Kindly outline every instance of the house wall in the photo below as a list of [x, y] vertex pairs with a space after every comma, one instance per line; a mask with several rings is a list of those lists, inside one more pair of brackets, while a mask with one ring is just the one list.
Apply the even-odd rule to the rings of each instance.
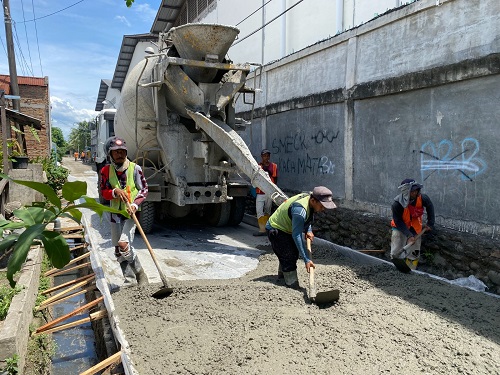
[[[495, 146], [499, 143], [500, 97], [500, 3], [494, 0], [420, 0], [337, 36], [319, 43], [264, 67], [262, 75], [256, 75], [263, 91], [256, 95], [254, 119], [244, 136], [257, 159], [260, 148], [267, 147], [272, 151], [272, 160], [278, 162], [281, 188], [291, 191], [308, 190], [319, 184], [330, 186], [343, 205], [388, 217], [392, 200], [397, 193], [397, 186], [404, 178], [412, 177], [424, 183], [424, 190], [434, 201], [440, 225], [465, 232], [499, 238], [500, 223], [496, 214], [500, 206], [495, 197], [495, 187], [500, 185], [500, 176], [494, 168], [499, 159]], [[250, 117], [250, 106], [237, 102], [237, 111], [246, 118]]]
[[48, 157], [50, 154], [51, 145], [50, 120], [50, 107], [48, 81], [48, 76], [45, 79], [47, 86], [18, 85], [21, 98], [20, 109], [22, 113], [41, 120], [42, 130], [37, 131], [40, 142], [35, 139], [29, 131], [25, 131], [26, 135], [26, 140], [28, 155], [31, 159], [38, 157]]
[[[293, 0], [275, 0], [268, 3], [264, 0], [260, 1], [236, 0], [218, 0], [215, 7], [210, 7], [210, 11], [198, 21], [205, 23], [216, 23], [237, 26], [240, 30], [239, 39], [247, 38], [242, 41], [236, 40], [228, 55], [233, 61], [242, 62], [268, 63], [300, 50], [319, 41], [332, 37], [338, 33], [366, 22], [384, 12], [400, 5], [398, 0], [315, 0], [314, 2]], [[254, 32], [266, 24], [262, 30]], [[283, 16], [277, 17], [288, 9]]]

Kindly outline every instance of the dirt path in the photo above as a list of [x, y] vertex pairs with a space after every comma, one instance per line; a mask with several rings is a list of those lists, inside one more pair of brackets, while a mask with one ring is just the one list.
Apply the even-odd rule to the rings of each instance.
[[[162, 285], [151, 285], [146, 289], [128, 288], [112, 295], [132, 353], [132, 358], [140, 375], [193, 374], [414, 374], [500, 374], [500, 299], [416, 274], [401, 274], [390, 265], [356, 266], [335, 250], [315, 247], [314, 257], [318, 264], [316, 275], [318, 292], [338, 288], [341, 292], [339, 303], [320, 307], [309, 303], [306, 289], [291, 290], [276, 281], [277, 258], [270, 252], [261, 256], [258, 268], [239, 279], [211, 281], [184, 281], [174, 283], [175, 293], [166, 299], [156, 300], [149, 296]], [[301, 286], [308, 286], [308, 278], [301, 263], [299, 270]]]

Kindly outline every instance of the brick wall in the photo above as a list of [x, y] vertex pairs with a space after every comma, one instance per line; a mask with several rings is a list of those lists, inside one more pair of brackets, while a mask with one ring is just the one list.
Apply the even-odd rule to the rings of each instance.
[[41, 120], [42, 129], [37, 132], [41, 142], [37, 142], [35, 138], [28, 132], [26, 132], [26, 140], [29, 158], [34, 158], [38, 156], [47, 157], [50, 155], [50, 131], [48, 115], [50, 113], [49, 108], [50, 104], [48, 90], [48, 84], [45, 86], [41, 86], [21, 85], [20, 83], [19, 88], [21, 99], [20, 109], [22, 113]]

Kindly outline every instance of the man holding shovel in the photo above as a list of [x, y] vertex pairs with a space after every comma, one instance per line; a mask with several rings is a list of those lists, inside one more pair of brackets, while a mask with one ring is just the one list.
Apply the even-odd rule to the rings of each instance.
[[[126, 142], [118, 137], [109, 137], [105, 144], [105, 151], [112, 163], [104, 166], [100, 171], [101, 177], [100, 189], [103, 198], [110, 201], [110, 207], [120, 210], [126, 208], [130, 214], [134, 213], [138, 210], [141, 203], [146, 199], [148, 192], [148, 186], [141, 167], [128, 160]], [[147, 283], [147, 278], [132, 245], [136, 226], [135, 221], [122, 215], [113, 213], [110, 217], [112, 243], [115, 248], [115, 255], [125, 279], [125, 285], [130, 285], [134, 280], [141, 286]], [[127, 202], [130, 202], [130, 208], [127, 208]], [[130, 196], [126, 191], [130, 190]]]
[[[420, 191], [423, 186], [412, 179], [404, 179], [398, 188], [401, 193], [395, 197], [391, 207], [393, 218], [391, 222], [392, 229], [391, 246], [391, 258], [406, 259], [407, 266], [411, 269], [416, 269], [420, 255], [421, 239], [419, 235], [424, 229], [430, 231], [434, 225], [435, 219], [433, 203], [426, 194], [421, 194]], [[427, 214], [427, 223], [424, 227], [422, 219], [424, 208]], [[405, 251], [399, 253], [405, 245], [412, 245]]]
[[284, 278], [285, 284], [289, 287], [297, 289], [299, 286], [297, 272], [297, 262], [299, 255], [303, 258], [307, 272], [309, 273], [311, 267], [315, 267], [307, 252], [303, 234], [312, 241], [314, 237], [311, 226], [314, 217], [314, 213], [323, 211], [325, 209], [332, 209], [337, 208], [332, 199], [332, 192], [327, 188], [323, 186], [319, 186], [314, 188], [311, 193], [304, 193], [293, 196], [280, 205], [277, 210], [273, 213], [266, 224], [266, 228], [273, 251], [277, 256], [279, 260], [278, 278]]

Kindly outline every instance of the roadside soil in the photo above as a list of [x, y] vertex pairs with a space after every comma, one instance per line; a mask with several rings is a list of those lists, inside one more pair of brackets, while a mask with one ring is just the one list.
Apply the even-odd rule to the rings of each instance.
[[362, 266], [354, 264], [331, 246], [322, 248], [314, 247], [317, 292], [340, 289], [340, 298], [337, 303], [321, 306], [311, 304], [308, 295], [308, 276], [301, 260], [299, 264], [300, 291], [287, 288], [276, 278], [277, 258], [269, 251], [261, 256], [257, 269], [238, 279], [220, 280], [172, 281], [175, 292], [167, 298], [158, 300], [150, 296], [163, 285], [150, 285], [146, 288], [131, 287], [112, 294], [121, 326], [129, 343], [133, 362], [140, 375], [193, 374], [392, 374], [500, 374], [500, 299], [415, 273], [401, 274], [390, 265]]

